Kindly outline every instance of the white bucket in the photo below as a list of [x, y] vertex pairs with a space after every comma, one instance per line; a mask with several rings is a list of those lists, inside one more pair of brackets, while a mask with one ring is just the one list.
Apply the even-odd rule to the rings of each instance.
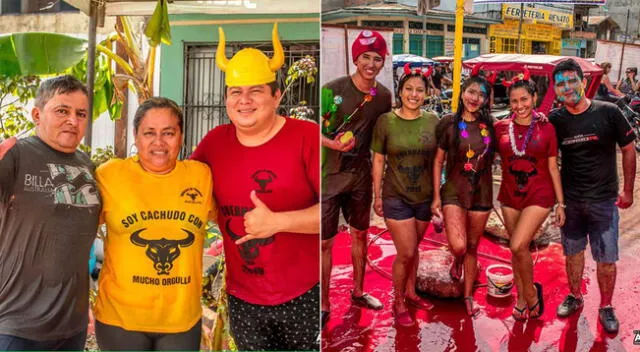
[[510, 265], [499, 264], [495, 264], [487, 267], [486, 272], [487, 279], [488, 295], [498, 298], [506, 297], [511, 295], [511, 290], [513, 286], [513, 271]]

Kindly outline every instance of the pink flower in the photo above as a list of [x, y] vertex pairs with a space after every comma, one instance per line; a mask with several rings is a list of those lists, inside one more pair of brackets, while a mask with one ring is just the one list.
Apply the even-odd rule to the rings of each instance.
[[487, 145], [490, 144], [491, 140], [491, 139], [488, 135], [487, 137], [483, 137], [483, 143]]
[[464, 164], [464, 170], [467, 171], [471, 171], [472, 169], [472, 164], [468, 162]]
[[461, 136], [464, 138], [468, 138], [469, 136], [469, 135], [468, 131], [464, 130], [462, 131], [461, 132]]

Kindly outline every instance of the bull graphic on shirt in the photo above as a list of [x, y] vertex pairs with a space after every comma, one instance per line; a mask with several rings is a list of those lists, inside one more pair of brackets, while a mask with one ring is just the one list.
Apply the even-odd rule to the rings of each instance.
[[[268, 238], [262, 239], [253, 239], [243, 243], [238, 246], [239, 253], [241, 257], [247, 265], [255, 265], [254, 261], [259, 255], [260, 250], [259, 247], [271, 244], [274, 240], [274, 236]], [[234, 242], [243, 237], [235, 233], [231, 228], [230, 224], [232, 219], [227, 219], [225, 224], [225, 228], [226, 232], [229, 236]]]
[[411, 166], [407, 166], [399, 165], [398, 168], [399, 171], [404, 174], [407, 179], [412, 184], [416, 184], [421, 174], [424, 169], [424, 165]]
[[158, 275], [169, 275], [170, 271], [173, 267], [173, 262], [181, 255], [180, 247], [189, 247], [194, 243], [195, 235], [188, 230], [182, 229], [187, 235], [186, 238], [178, 240], [169, 240], [164, 237], [158, 240], [143, 239], [140, 235], [146, 228], [133, 232], [130, 237], [130, 241], [135, 245], [142, 247], [146, 247], [146, 256], [152, 260], [154, 269], [156, 270]]
[[538, 174], [535, 164], [528, 160], [522, 159], [518, 159], [511, 162], [509, 166], [508, 172], [515, 177], [517, 187], [519, 192], [523, 192], [527, 186], [529, 181], [529, 178]]

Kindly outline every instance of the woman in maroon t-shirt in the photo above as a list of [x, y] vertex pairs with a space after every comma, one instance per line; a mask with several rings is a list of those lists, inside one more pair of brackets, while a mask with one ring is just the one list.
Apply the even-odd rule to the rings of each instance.
[[[455, 258], [450, 272], [453, 279], [460, 280], [464, 268], [464, 300], [468, 315], [473, 315], [477, 312], [472, 297], [474, 284], [477, 274], [477, 246], [484, 229], [493, 205], [491, 168], [494, 154], [494, 131], [489, 102], [491, 94], [491, 86], [483, 76], [472, 76], [463, 82], [460, 98], [461, 103], [456, 114], [452, 116], [443, 117], [436, 129], [436, 136], [438, 147], [434, 161], [433, 173], [434, 193], [431, 208], [433, 214], [442, 217], [443, 213], [447, 237], [451, 251]], [[441, 189], [440, 175], [445, 157], [447, 181]]]
[[510, 236], [510, 248], [512, 252], [512, 263], [518, 296], [512, 315], [517, 320], [540, 317], [543, 313], [542, 286], [533, 282], [533, 265], [529, 246], [535, 234], [549, 214], [557, 198], [558, 206], [556, 212], [556, 225], [561, 226], [565, 219], [562, 187], [557, 162], [557, 141], [554, 127], [550, 123], [540, 122], [540, 117], [534, 110], [537, 97], [535, 84], [528, 80], [517, 80], [509, 89], [509, 97], [512, 114], [511, 118], [500, 121], [495, 124], [497, 147], [501, 160], [502, 170], [502, 181], [498, 196], [501, 203], [505, 226]]

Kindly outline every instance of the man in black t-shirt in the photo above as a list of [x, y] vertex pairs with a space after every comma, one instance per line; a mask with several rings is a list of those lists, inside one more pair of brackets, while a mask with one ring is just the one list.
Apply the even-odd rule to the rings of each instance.
[[[589, 241], [593, 258], [597, 263], [597, 275], [601, 298], [599, 313], [599, 320], [606, 331], [612, 333], [617, 332], [619, 325], [612, 306], [612, 299], [615, 283], [618, 254], [618, 208], [625, 209], [632, 205], [636, 159], [634, 144], [635, 134], [619, 109], [611, 103], [590, 100], [585, 97], [586, 80], [580, 67], [574, 60], [569, 59], [559, 64], [553, 72], [556, 97], [565, 107], [552, 112], [549, 117], [556, 130], [562, 161], [561, 177], [566, 203], [557, 205], [566, 208], [566, 223], [561, 229], [563, 249], [566, 256], [566, 268], [571, 292], [557, 309], [558, 316], [563, 317], [569, 316], [583, 306], [583, 297], [580, 289], [584, 265], [584, 251]], [[624, 179], [623, 192], [618, 195], [618, 179], [616, 163], [616, 144], [621, 148]]]

